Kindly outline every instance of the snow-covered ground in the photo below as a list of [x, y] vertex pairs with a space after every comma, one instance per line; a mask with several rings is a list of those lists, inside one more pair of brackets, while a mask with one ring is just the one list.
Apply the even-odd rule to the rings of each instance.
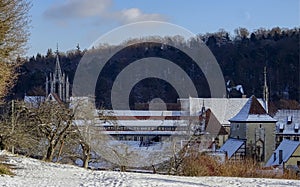
[[0, 186], [47, 186], [123, 186], [170, 186], [180, 186], [184, 187], [193, 186], [256, 186], [300, 186], [300, 181], [294, 180], [263, 179], [257, 178], [243, 178], [221, 177], [186, 177], [151, 174], [145, 174], [124, 172], [104, 171], [97, 171], [87, 170], [79, 167], [68, 165], [49, 163], [21, 156], [15, 156], [4, 152], [0, 152], [0, 155], [6, 155], [9, 159], [5, 162], [15, 165], [17, 169], [13, 170], [16, 176], [0, 176]]

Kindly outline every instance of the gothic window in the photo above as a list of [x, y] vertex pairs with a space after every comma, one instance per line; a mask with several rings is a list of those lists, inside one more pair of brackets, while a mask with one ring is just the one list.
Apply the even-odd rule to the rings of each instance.
[[57, 93], [59, 92], [59, 84], [57, 83], [55, 83], [55, 88], [54, 92]]

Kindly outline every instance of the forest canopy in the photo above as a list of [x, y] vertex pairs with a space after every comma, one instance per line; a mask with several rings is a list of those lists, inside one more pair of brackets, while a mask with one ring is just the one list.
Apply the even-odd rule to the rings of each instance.
[[[299, 77], [299, 28], [287, 29], [277, 27], [270, 29], [260, 28], [251, 33], [245, 28], [236, 28], [234, 35], [222, 29], [215, 33], [200, 34], [195, 38], [186, 41], [180, 36], [161, 38], [159, 39], [163, 40], [167, 39], [178, 45], [185, 45], [191, 47], [198, 45], [200, 40], [204, 42], [210, 49], [215, 56], [220, 66], [226, 81], [230, 80], [232, 85], [242, 85], [247, 96], [255, 95], [262, 98], [264, 77], [263, 72], [265, 67], [267, 67], [268, 75], [267, 82], [270, 89], [270, 101], [279, 101], [281, 98], [299, 101], [299, 90], [300, 86]], [[29, 95], [45, 95], [44, 88], [46, 76], [54, 70], [55, 62], [55, 55], [51, 48], [47, 52], [44, 56], [40, 53], [28, 59], [26, 63], [20, 68], [21, 75], [11, 95], [15, 98], [22, 98], [25, 93]], [[158, 95], [166, 102], [176, 102], [177, 95], [169, 90], [173, 90], [164, 82], [158, 82], [155, 86], [160, 85], [160, 88], [167, 89], [162, 91], [157, 88], [153, 89], [155, 85], [151, 84], [151, 80], [141, 82], [133, 90], [132, 102], [146, 102]], [[61, 65], [63, 70], [69, 77], [71, 84], [73, 79], [76, 68], [81, 58], [87, 50], [81, 50], [78, 45], [76, 49], [63, 53], [59, 53]], [[95, 96], [100, 98], [99, 102], [104, 103], [109, 100], [109, 94], [105, 87], [97, 87], [99, 95]], [[132, 58], [137, 55], [143, 57], [145, 50], [132, 50], [126, 56], [126, 58]], [[199, 77], [198, 72], [194, 72], [193, 68], [187, 62], [186, 66], [191, 70], [191, 76]], [[98, 49], [104, 51], [114, 46], [104, 45]], [[229, 97], [241, 97], [240, 93], [232, 93]], [[118, 69], [109, 69], [110, 73], [118, 72]], [[203, 82], [200, 75], [200, 82], [197, 86], [201, 87]], [[210, 95], [204, 92], [200, 97], [206, 97]], [[119, 59], [120, 64], [126, 59]], [[150, 51], [153, 53], [158, 53], [158, 51]], [[108, 82], [112, 80], [104, 80]], [[143, 95], [142, 99], [139, 95]]]

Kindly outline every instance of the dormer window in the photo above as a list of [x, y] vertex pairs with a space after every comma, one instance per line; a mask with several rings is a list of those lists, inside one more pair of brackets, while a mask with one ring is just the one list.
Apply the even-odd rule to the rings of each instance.
[[282, 123], [280, 123], [279, 126], [279, 132], [283, 132], [284, 128], [284, 124]]
[[287, 119], [287, 124], [291, 124], [292, 122], [292, 116], [288, 116]]
[[299, 130], [299, 123], [296, 123], [294, 126], [294, 131], [297, 133]]

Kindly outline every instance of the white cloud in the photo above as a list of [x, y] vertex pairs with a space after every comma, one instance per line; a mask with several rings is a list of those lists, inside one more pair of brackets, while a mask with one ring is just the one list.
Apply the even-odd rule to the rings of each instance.
[[112, 2], [111, 0], [100, 0], [102, 1], [96, 0], [83, 1], [81, 0], [67, 0], [60, 4], [54, 5], [46, 10], [43, 15], [47, 18], [57, 19], [82, 18], [96, 16], [100, 16], [104, 14], [106, 10], [106, 9], [110, 7]]
[[46, 10], [44, 13], [44, 18], [51, 19], [57, 22], [68, 21], [77, 20], [75, 19], [82, 18], [88, 19], [91, 18], [95, 18], [99, 20], [106, 21], [116, 21], [120, 23], [130, 23], [138, 21], [147, 21], [145, 20], [161, 21], [165, 20], [165, 17], [159, 14], [149, 14], [143, 13], [140, 9], [136, 8], [125, 9], [118, 11], [113, 11], [112, 8], [113, 4], [113, 0], [91, 0], [87, 1], [79, 0], [65, 0], [60, 4], [54, 5]]
[[140, 21], [154, 20], [155, 21], [161, 21], [165, 20], [165, 17], [159, 14], [147, 14], [143, 13], [140, 9], [136, 8], [129, 8], [131, 9], [126, 9], [121, 11], [116, 14], [118, 14], [117, 17], [123, 23], [130, 23]]

